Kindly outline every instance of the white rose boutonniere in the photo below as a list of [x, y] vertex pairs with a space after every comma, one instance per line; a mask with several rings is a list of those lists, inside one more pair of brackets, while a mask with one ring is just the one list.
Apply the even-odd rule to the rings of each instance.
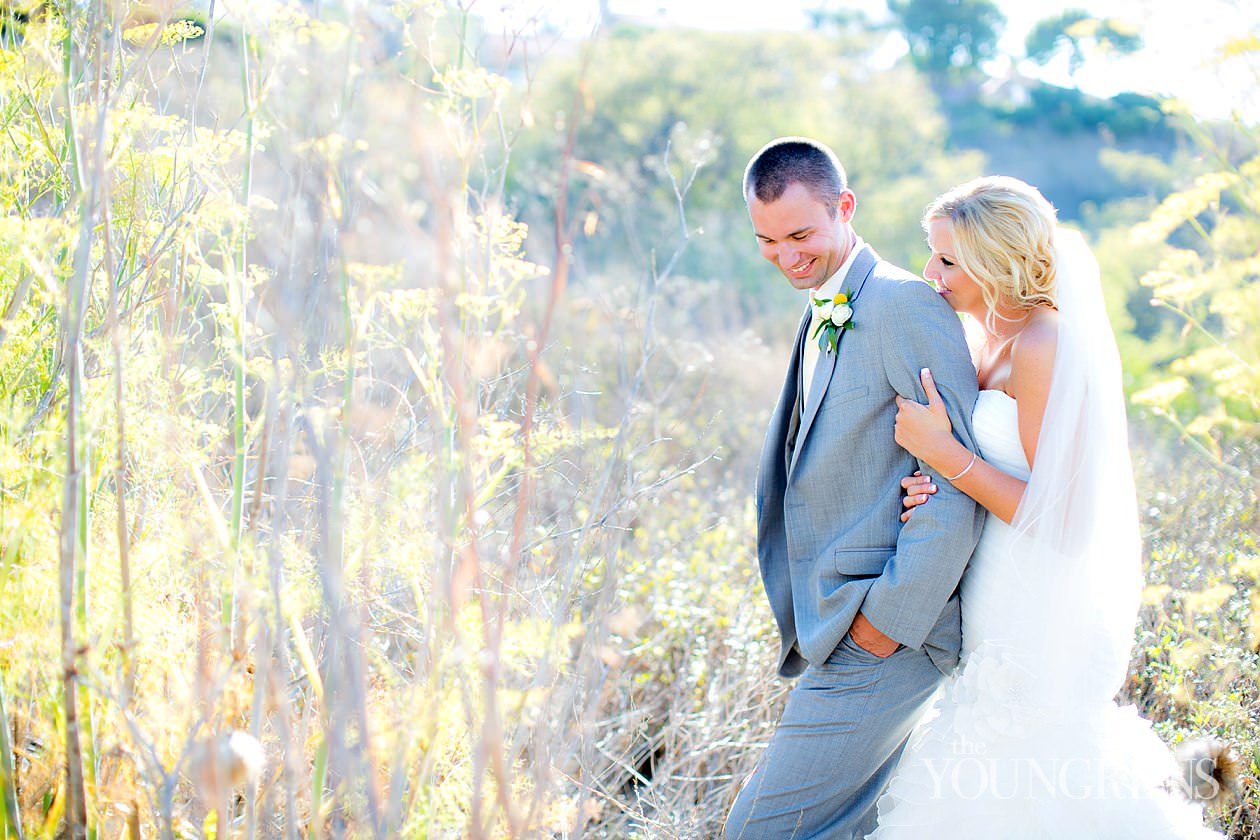
[[810, 338], [817, 339], [820, 351], [833, 352], [837, 347], [841, 330], [853, 329], [856, 325], [853, 320], [852, 291], [847, 291], [830, 298], [811, 298], [818, 324]]

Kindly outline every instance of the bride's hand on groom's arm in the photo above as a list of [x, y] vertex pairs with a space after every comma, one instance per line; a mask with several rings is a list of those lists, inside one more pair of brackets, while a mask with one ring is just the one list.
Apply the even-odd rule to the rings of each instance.
[[914, 508], [927, 502], [930, 496], [938, 491], [930, 476], [925, 475], [920, 471], [916, 471], [913, 475], [903, 478], [900, 483], [905, 495], [902, 500], [903, 506], [907, 509], [900, 515], [900, 521], [904, 523], [910, 518], [913, 513]]
[[953, 436], [952, 427], [944, 402], [936, 388], [930, 370], [924, 368], [919, 376], [928, 400], [926, 405], [897, 396], [896, 401], [898, 407], [894, 435], [897, 444], [934, 469], [949, 471], [955, 461], [961, 460], [959, 470], [972, 454]]
[[[988, 463], [954, 437], [949, 417], [929, 370], [924, 367], [919, 376], [929, 403], [925, 405], [898, 396], [895, 429], [896, 442], [947, 482], [977, 502], [988, 512], [1007, 524], [1012, 522], [1027, 486], [1024, 480]], [[1021, 441], [1032, 441], [1024, 447], [1029, 464], [1034, 460], [1036, 435], [1039, 428], [1046, 399], [1031, 391], [1036, 388], [1048, 388], [1049, 366], [1052, 362], [1037, 357], [1032, 360], [1041, 364], [1040, 369], [1028, 364], [1028, 369], [1042, 374], [1041, 379], [1027, 373], [1020, 379], [1021, 390], [1010, 395], [1016, 400], [1019, 416]], [[909, 494], [902, 502], [907, 509], [900, 517], [904, 524], [913, 508], [926, 502], [931, 492], [911, 486], [909, 477], [902, 484]], [[1028, 404], [1041, 407], [1026, 410]]]

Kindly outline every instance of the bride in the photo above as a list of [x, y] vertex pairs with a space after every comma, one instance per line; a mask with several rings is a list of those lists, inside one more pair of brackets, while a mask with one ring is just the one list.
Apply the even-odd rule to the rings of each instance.
[[[988, 177], [965, 183], [935, 200], [924, 216], [931, 256], [923, 272], [956, 311], [970, 315], [983, 327], [973, 352], [981, 390], [973, 415], [979, 455], [957, 442], [928, 370], [921, 373], [928, 405], [899, 399], [896, 441], [989, 511], [985, 528], [962, 583], [964, 660], [934, 708], [913, 734], [896, 775], [879, 803], [879, 827], [870, 840], [901, 838], [1219, 838], [1202, 826], [1201, 811], [1165, 787], [1177, 771], [1170, 752], [1131, 707], [1120, 708], [1112, 701], [1126, 674], [1141, 586], [1139, 535], [1118, 355], [1104, 306], [1096, 263], [1080, 235], [1057, 226], [1055, 210], [1036, 189], [1014, 178]], [[905, 519], [936, 488], [923, 476], [910, 480]]]

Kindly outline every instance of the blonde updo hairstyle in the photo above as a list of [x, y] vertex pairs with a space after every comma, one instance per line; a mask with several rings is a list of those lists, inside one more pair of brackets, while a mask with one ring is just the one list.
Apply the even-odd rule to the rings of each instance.
[[979, 286], [987, 307], [986, 328], [993, 333], [997, 317], [996, 304], [1000, 303], [1020, 311], [1041, 307], [1057, 308], [1054, 239], [1057, 212], [1053, 206], [1036, 188], [1020, 180], [1004, 176], [987, 176], [964, 183], [943, 194], [928, 207], [923, 219], [924, 230], [934, 219], [947, 219], [951, 224], [956, 259], [959, 265]]

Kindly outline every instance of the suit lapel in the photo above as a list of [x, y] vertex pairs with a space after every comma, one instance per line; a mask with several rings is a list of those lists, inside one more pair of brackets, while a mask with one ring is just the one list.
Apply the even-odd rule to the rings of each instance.
[[[832, 379], [838, 357], [839, 347], [848, 331], [841, 329], [837, 338], [837, 346], [833, 351], [820, 353], [809, 389], [809, 399], [803, 410], [799, 432], [789, 464], [789, 477], [795, 465], [819, 408]], [[846, 276], [844, 287], [853, 288], [852, 303], [856, 302], [866, 281], [873, 272], [877, 259], [872, 249], [868, 246], [858, 253]], [[855, 305], [855, 321], [860, 317]], [[805, 340], [813, 340], [808, 335]]]
[[808, 340], [808, 334], [813, 312], [808, 304], [798, 328], [796, 339], [793, 345], [794, 351], [789, 368], [789, 378], [794, 381], [795, 389], [790, 400], [786, 404], [785, 408], [787, 412], [786, 425], [786, 432], [783, 449], [785, 461], [785, 471], [789, 469], [794, 460], [794, 451], [797, 443], [801, 419], [802, 368], [801, 364], [804, 342]]

